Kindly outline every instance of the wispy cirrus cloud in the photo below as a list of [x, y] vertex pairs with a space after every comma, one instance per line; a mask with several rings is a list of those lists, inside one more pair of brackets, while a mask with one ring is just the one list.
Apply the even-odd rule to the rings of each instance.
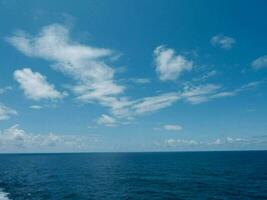
[[216, 35], [212, 37], [210, 41], [213, 46], [217, 46], [223, 49], [229, 50], [230, 49], [231, 49], [236, 42], [234, 38], [228, 36], [222, 35], [224, 34], [218, 34], [220, 35]]
[[151, 80], [147, 78], [131, 78], [130, 81], [137, 84], [146, 84], [151, 83]]
[[210, 100], [212, 95], [215, 95], [219, 93], [219, 90], [221, 90], [221, 86], [213, 84], [204, 84], [200, 85], [194, 86], [190, 85], [186, 85], [184, 88], [184, 90], [181, 95], [184, 99], [186, 101], [192, 104], [197, 104], [209, 101]]
[[138, 116], [146, 115], [169, 107], [180, 101], [186, 102], [192, 104], [199, 104], [221, 98], [227, 98], [225, 97], [235, 96], [240, 93], [251, 89], [255, 88], [261, 84], [261, 82], [252, 82], [243, 85], [238, 88], [229, 91], [223, 88], [222, 86], [214, 84], [199, 84], [197, 85], [187, 84], [179, 91], [159, 94], [154, 96], [146, 97], [134, 100], [130, 100], [126, 98], [116, 99], [118, 98], [108, 98], [101, 103], [104, 105], [106, 104], [110, 106], [112, 116], [118, 121], [123, 120], [131, 120]]
[[176, 124], [167, 124], [163, 126], [164, 129], [168, 131], [180, 131], [184, 128], [180, 125]]
[[117, 126], [117, 122], [118, 123], [116, 119], [114, 117], [104, 114], [102, 116], [97, 119], [97, 123], [101, 125], [110, 126], [108, 127], [113, 127]]
[[8, 91], [12, 90], [12, 87], [11, 86], [8, 86], [0, 88], [0, 94], [6, 93]]
[[204, 82], [208, 80], [208, 79], [213, 77], [217, 75], [219, 73], [215, 70], [211, 70], [211, 71], [204, 72], [203, 74], [192, 79], [193, 82]]
[[135, 101], [131, 108], [137, 115], [140, 114], [148, 113], [157, 111], [158, 110], [171, 106], [174, 103], [180, 98], [178, 94], [179, 93], [172, 92], [174, 93], [166, 93], [156, 96], [142, 98], [142, 99]]
[[118, 118], [131, 119], [132, 119], [138, 116], [144, 115], [150, 113], [152, 113], [170, 106], [174, 104], [180, 97], [179, 97], [178, 93], [174, 92], [170, 93], [165, 93], [154, 96], [146, 97], [134, 100], [130, 100], [126, 98], [118, 99], [113, 98], [107, 99], [106, 98], [107, 101], [102, 103], [107, 104], [111, 105], [110, 106], [112, 115]]
[[12, 115], [16, 115], [18, 114], [17, 111], [4, 105], [0, 103], [0, 120], [5, 120], [9, 119]]
[[166, 131], [179, 132], [183, 130], [183, 127], [181, 125], [175, 124], [165, 124], [167, 125], [158, 126], [153, 128], [154, 131]]
[[160, 79], [160, 80], [164, 81], [171, 80], [176, 80], [180, 75], [186, 71], [191, 71], [193, 66], [193, 61], [188, 60], [185, 56], [181, 55], [177, 55], [174, 49], [168, 48], [167, 49], [164, 45], [157, 47], [154, 51], [154, 61], [156, 69], [156, 71]]
[[227, 90], [222, 87], [222, 86], [214, 84], [210, 84], [190, 85], [190, 84], [185, 86], [181, 96], [184, 97], [184, 100], [192, 104], [198, 104], [202, 103], [216, 99], [221, 98], [233, 96], [235, 96], [242, 92], [249, 90], [254, 89], [263, 83], [262, 81], [255, 81], [239, 86], [241, 87], [231, 90]]
[[[18, 114], [16, 110], [6, 106], [2, 103], [0, 101], [0, 121], [2, 120], [6, 120], [10, 118], [10, 117]], [[0, 95], [1, 95], [8, 91], [12, 89], [12, 87], [8, 86], [6, 87], [0, 88]]]
[[51, 99], [51, 100], [55, 99], [59, 99], [63, 98], [64, 95], [55, 89], [54, 85], [50, 84], [47, 80], [46, 77], [41, 74], [37, 72], [32, 72], [31, 68], [25, 68], [20, 70], [16, 70], [14, 73], [14, 79], [20, 84], [20, 88], [24, 91], [25, 96], [30, 99], [36, 100], [47, 99]]
[[262, 56], [254, 60], [251, 64], [252, 68], [256, 70], [259, 70], [267, 67], [267, 55], [263, 55], [265, 56]]
[[30, 108], [33, 109], [38, 110], [43, 109], [43, 106], [37, 105], [31, 105]]

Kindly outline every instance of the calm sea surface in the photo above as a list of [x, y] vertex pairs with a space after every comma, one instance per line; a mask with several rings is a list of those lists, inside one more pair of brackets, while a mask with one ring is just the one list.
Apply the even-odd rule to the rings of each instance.
[[267, 151], [248, 151], [246, 152], [190, 152], [168, 153], [95, 153], [73, 154], [4, 154], [0, 155], [0, 200], [12, 199], [13, 200], [22, 200], [29, 199], [37, 200], [84, 199], [117, 200], [124, 199], [145, 200], [160, 199], [231, 199], [267, 199]]

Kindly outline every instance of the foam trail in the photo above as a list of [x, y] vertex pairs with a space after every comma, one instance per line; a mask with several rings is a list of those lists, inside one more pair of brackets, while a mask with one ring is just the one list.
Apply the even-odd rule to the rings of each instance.
[[8, 197], [8, 193], [4, 192], [3, 189], [0, 188], [0, 200], [10, 200]]

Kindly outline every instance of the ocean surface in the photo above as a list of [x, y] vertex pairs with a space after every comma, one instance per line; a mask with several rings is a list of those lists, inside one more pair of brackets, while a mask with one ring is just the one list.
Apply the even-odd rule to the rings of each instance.
[[31, 199], [35, 200], [86, 199], [114, 200], [127, 199], [132, 200], [175, 199], [231, 199], [235, 200], [242, 199], [267, 199], [267, 151], [246, 151], [242, 152], [191, 152], [161, 153], [91, 153], [69, 154], [0, 154], [0, 200], [20, 200]]

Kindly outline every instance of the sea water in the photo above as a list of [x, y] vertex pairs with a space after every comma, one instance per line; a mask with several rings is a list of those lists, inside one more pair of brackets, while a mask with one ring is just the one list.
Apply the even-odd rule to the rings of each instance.
[[244, 151], [242, 152], [181, 152], [149, 153], [88, 153], [66, 154], [0, 154], [0, 200], [19, 200], [78, 199], [114, 200], [125, 199], [141, 200], [164, 199], [236, 199], [267, 199], [267, 151]]

